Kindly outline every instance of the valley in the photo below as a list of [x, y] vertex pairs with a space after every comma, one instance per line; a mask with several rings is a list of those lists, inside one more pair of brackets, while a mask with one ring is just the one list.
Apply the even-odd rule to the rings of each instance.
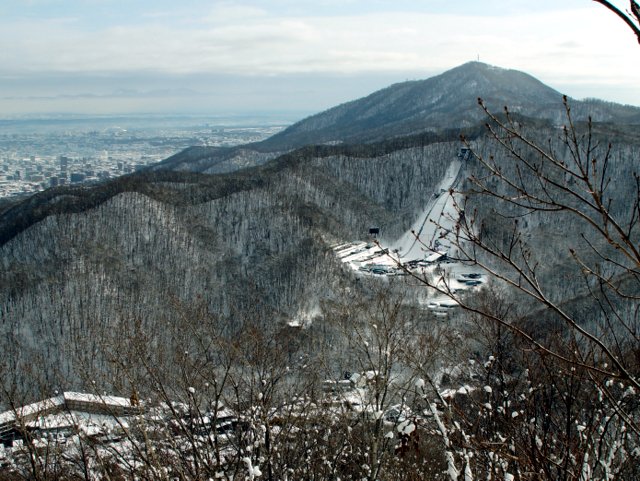
[[[262, 141], [236, 146], [193, 146], [145, 169], [92, 185], [56, 187], [0, 206], [0, 363], [2, 373], [0, 478], [76, 479], [262, 479], [454, 480], [473, 471], [478, 479], [575, 479], [586, 469], [604, 479], [633, 479], [638, 473], [638, 264], [639, 215], [637, 161], [640, 156], [640, 108], [601, 102], [570, 100], [525, 73], [470, 62], [431, 79], [400, 83], [300, 121]], [[487, 111], [478, 106], [477, 97], [487, 98]], [[501, 105], [516, 105], [508, 115]]]

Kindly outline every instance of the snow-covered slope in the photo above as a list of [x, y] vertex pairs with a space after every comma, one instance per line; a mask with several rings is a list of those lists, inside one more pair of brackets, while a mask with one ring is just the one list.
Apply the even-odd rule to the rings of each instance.
[[389, 248], [396, 253], [405, 261], [416, 259], [422, 259], [436, 252], [448, 252], [451, 247], [450, 241], [446, 240], [446, 234], [454, 229], [458, 216], [456, 208], [456, 194], [451, 192], [459, 178], [463, 164], [461, 160], [453, 160], [444, 177], [438, 186], [432, 198], [428, 200], [427, 205], [412, 227]]
[[463, 160], [457, 159], [452, 161], [432, 197], [426, 199], [424, 210], [420, 214], [412, 226], [396, 241], [388, 243], [380, 240], [342, 244], [334, 247], [339, 258], [356, 270], [367, 271], [378, 270], [381, 274], [386, 268], [390, 273], [394, 268], [403, 263], [436, 260], [446, 254], [453, 257], [451, 241], [447, 238], [447, 234], [453, 231], [458, 217], [456, 206], [457, 194], [453, 193], [457, 182], [460, 178], [463, 166]]
[[487, 282], [487, 274], [474, 266], [467, 266], [459, 257], [452, 238], [459, 215], [459, 195], [456, 191], [457, 183], [462, 179], [465, 159], [464, 155], [451, 162], [431, 198], [426, 200], [426, 205], [411, 227], [396, 241], [387, 243], [382, 240], [373, 239], [369, 242], [361, 241], [342, 244], [334, 246], [334, 250], [341, 261], [361, 275], [386, 276], [406, 275], [409, 271], [423, 278], [429, 278], [436, 288], [427, 290], [426, 295], [416, 300], [437, 314], [447, 315], [460, 305], [450, 294], [476, 291]]

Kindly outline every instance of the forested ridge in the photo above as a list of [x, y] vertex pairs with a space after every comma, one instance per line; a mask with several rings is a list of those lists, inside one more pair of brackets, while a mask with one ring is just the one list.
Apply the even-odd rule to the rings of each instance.
[[[44, 349], [47, 357], [67, 367], [69, 353], [65, 347], [72, 336], [137, 318], [153, 331], [154, 320], [171, 318], [177, 304], [188, 304], [201, 297], [211, 310], [228, 317], [234, 312], [261, 310], [277, 324], [295, 316], [305, 302], [312, 304], [333, 293], [333, 286], [345, 276], [329, 249], [330, 244], [365, 238], [370, 226], [380, 226], [384, 237], [390, 240], [400, 237], [427, 202], [451, 160], [455, 158], [462, 144], [452, 132], [438, 135], [431, 133], [372, 144], [306, 147], [281, 156], [261, 166], [219, 175], [166, 171], [143, 172], [96, 186], [47, 190], [4, 211], [0, 231], [2, 235], [2, 324], [13, 359], [30, 359]], [[574, 239], [565, 235], [572, 227], [565, 217], [533, 213], [520, 221], [528, 238], [558, 259], [541, 265], [550, 283], [568, 274], [562, 261]], [[633, 135], [620, 128], [611, 164], [611, 175], [617, 177], [615, 209], [625, 208], [624, 199], [633, 196], [634, 183], [624, 174], [639, 151]], [[482, 218], [485, 231], [501, 237], [501, 229], [510, 229], [504, 213], [498, 214], [492, 203], [475, 200], [471, 208]], [[478, 128], [465, 131], [480, 153], [490, 147]], [[558, 300], [578, 295], [575, 284], [561, 283], [556, 291]], [[534, 129], [539, 139], [553, 138], [553, 129], [545, 130], [542, 123]], [[477, 167], [473, 161], [464, 170], [471, 177]], [[561, 148], [558, 136], [553, 142]]]
[[83, 344], [120, 323], [139, 319], [150, 333], [156, 332], [155, 323], [179, 316], [179, 307], [200, 298], [210, 310], [224, 317], [252, 315], [275, 327], [331, 293], [344, 274], [329, 249], [331, 243], [366, 237], [370, 225], [382, 226], [383, 234], [392, 238], [401, 234], [429, 196], [459, 148], [459, 141], [439, 142], [430, 139], [408, 138], [404, 149], [402, 141], [364, 146], [332, 146], [310, 147], [293, 152], [262, 166], [235, 173], [215, 176], [170, 172], [144, 173], [94, 187], [44, 192], [4, 213], [2, 257], [2, 326], [11, 360], [19, 364], [44, 355], [52, 372], [61, 369], [66, 380], [74, 352], [92, 350]]
[[[281, 132], [261, 142], [235, 147], [193, 147], [177, 154], [154, 166], [154, 170], [193, 171], [211, 173], [226, 172], [261, 164], [291, 150], [309, 145], [361, 144], [375, 144], [383, 140], [401, 139], [409, 136], [432, 135], [436, 136], [447, 132], [456, 134], [469, 129], [473, 130], [485, 120], [475, 101], [481, 96], [496, 113], [508, 105], [512, 113], [534, 119], [538, 122], [559, 125], [563, 123], [562, 94], [523, 72], [495, 67], [479, 62], [469, 62], [437, 76], [424, 80], [398, 83], [359, 99], [342, 104], [299, 121]], [[595, 99], [571, 100], [575, 121], [585, 121], [590, 117], [599, 122], [608, 122], [615, 125], [637, 126], [640, 122], [640, 108]]]
[[[41, 432], [29, 425], [19, 426], [32, 465], [15, 463], [11, 472], [52, 480], [93, 468], [105, 479], [155, 478], [292, 479], [455, 479], [475, 473], [487, 479], [577, 479], [587, 471], [603, 479], [634, 479], [638, 473], [638, 300], [639, 180], [640, 137], [632, 124], [583, 120], [588, 109], [615, 108], [595, 102], [579, 106], [575, 122], [566, 98], [564, 116], [529, 118], [517, 112], [484, 110], [485, 124], [405, 135], [375, 142], [287, 146], [242, 158], [251, 166], [221, 174], [238, 166], [237, 150], [190, 149], [158, 167], [99, 185], [53, 189], [3, 207], [0, 216], [0, 339], [4, 408], [69, 391], [118, 394], [142, 410], [131, 427], [115, 426], [104, 443], [86, 433], [72, 434], [87, 451], [45, 459], [28, 437]], [[358, 240], [373, 243], [368, 229], [379, 228], [378, 247], [394, 243], [441, 194], [454, 200], [453, 223], [439, 233], [457, 248], [421, 271], [399, 265], [395, 275], [378, 275], [350, 269], [337, 257], [334, 246]], [[438, 188], [451, 164], [462, 166], [449, 190]], [[440, 251], [423, 239], [425, 256]], [[215, 421], [230, 409], [228, 425]], [[453, 275], [448, 263], [461, 267]]]

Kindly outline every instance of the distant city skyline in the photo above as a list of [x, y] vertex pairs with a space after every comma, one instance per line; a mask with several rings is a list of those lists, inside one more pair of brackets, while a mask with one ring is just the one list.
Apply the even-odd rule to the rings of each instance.
[[[0, 7], [0, 118], [41, 114], [208, 114], [212, 115], [267, 114], [301, 117], [365, 95], [399, 81], [428, 78], [473, 59], [530, 73], [551, 87], [574, 98], [592, 97], [640, 106], [640, 48], [629, 28], [610, 12], [592, 0], [540, 1], [450, 1], [322, 0], [311, 2], [287, 0], [249, 0], [240, 2], [193, 0], [178, 2], [166, 0], [5, 0]], [[627, 8], [628, 1], [616, 2], [621, 9]]]

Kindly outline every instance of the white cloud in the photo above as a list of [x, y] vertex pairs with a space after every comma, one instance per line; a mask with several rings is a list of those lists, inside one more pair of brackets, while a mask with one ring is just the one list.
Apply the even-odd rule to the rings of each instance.
[[[148, 17], [147, 23], [115, 26], [94, 30], [76, 21], [47, 20], [0, 23], [0, 44], [12, 47], [0, 50], [0, 73], [49, 72], [87, 73], [104, 72], [120, 73], [146, 71], [181, 74], [204, 72], [261, 76], [304, 73], [339, 73], [441, 71], [479, 57], [485, 62], [526, 71], [549, 83], [567, 84], [574, 83], [613, 85], [628, 92], [639, 84], [637, 64], [638, 54], [637, 43], [624, 24], [601, 8], [586, 8], [546, 13], [481, 16], [415, 13], [376, 13], [336, 16], [276, 16], [262, 8], [223, 2], [217, 4], [203, 15], [171, 24], [169, 15], [161, 14]], [[636, 87], [636, 102], [640, 103], [640, 87]]]
[[267, 73], [307, 71], [311, 69], [320, 71], [405, 70], [418, 58], [422, 62], [444, 67], [477, 55], [491, 57], [508, 66], [515, 64], [542, 65], [556, 63], [559, 57], [572, 63], [607, 56], [612, 63], [638, 49], [623, 25], [587, 9], [548, 14], [504, 17], [464, 17], [456, 15], [398, 14], [375, 14], [340, 17], [322, 17], [276, 18], [257, 8], [225, 5], [218, 7], [199, 23], [188, 28], [158, 24], [113, 27], [96, 31], [85, 30], [73, 24], [60, 24], [57, 20], [43, 21], [34, 24], [4, 25], [0, 34], [4, 45], [14, 45], [0, 54], [5, 69], [19, 69], [26, 65], [36, 68], [66, 71], [149, 69], [165, 71], [192, 71], [219, 69], [229, 72], [256, 71]]

